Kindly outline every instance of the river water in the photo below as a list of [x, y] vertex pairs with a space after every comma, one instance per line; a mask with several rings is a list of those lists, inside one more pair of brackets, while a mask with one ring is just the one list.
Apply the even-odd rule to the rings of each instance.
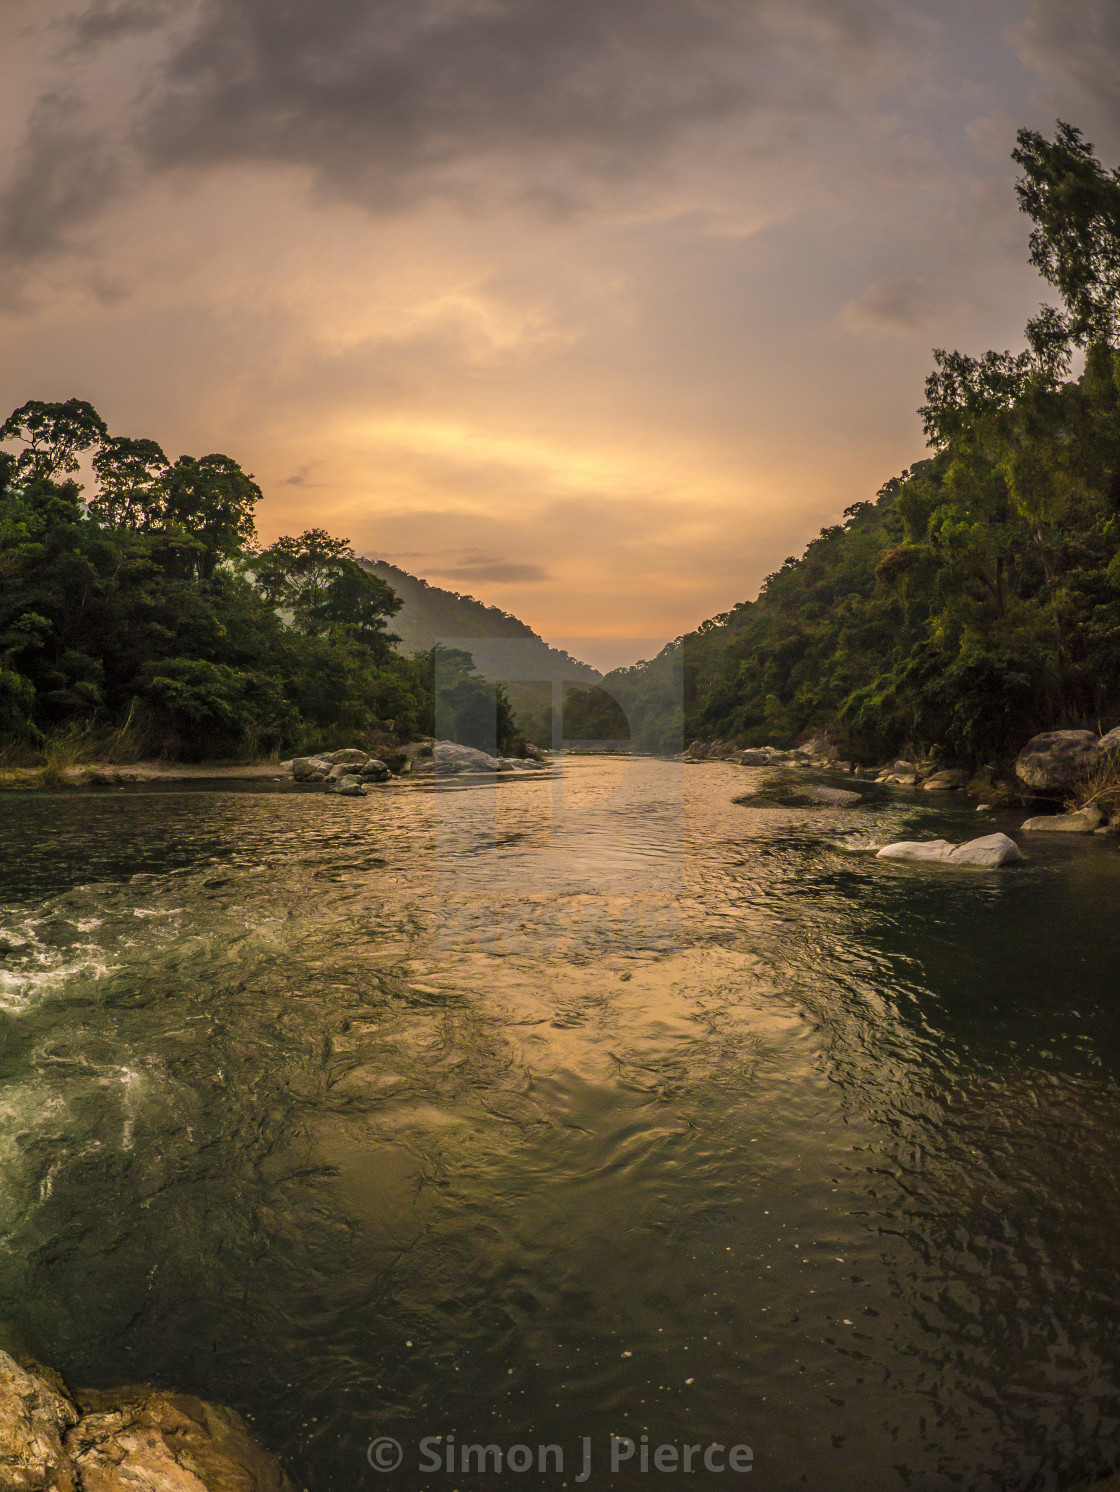
[[[76, 1385], [152, 1380], [237, 1406], [308, 1490], [575, 1486], [588, 1436], [592, 1486], [750, 1485], [773, 1492], [911, 1489], [1055, 1489], [1120, 1464], [1120, 858], [1114, 841], [1034, 842], [1028, 865], [982, 872], [878, 862], [865, 847], [901, 837], [965, 837], [1007, 825], [946, 798], [875, 790], [857, 808], [746, 808], [731, 801], [765, 778], [756, 768], [570, 757], [560, 773], [391, 785], [353, 801], [288, 784], [0, 798], [0, 1316], [4, 1344], [56, 1365]], [[642, 1472], [639, 1451], [611, 1474], [610, 1436], [656, 1445], [750, 1445], [753, 1472]], [[565, 1471], [446, 1472], [447, 1441], [562, 1447]], [[388, 1435], [404, 1454], [391, 1476], [370, 1468], [366, 1447]]]

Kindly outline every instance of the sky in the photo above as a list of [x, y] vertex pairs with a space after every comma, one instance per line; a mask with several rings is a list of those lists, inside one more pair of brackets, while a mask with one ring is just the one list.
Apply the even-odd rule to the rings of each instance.
[[192, 0], [2, 0], [0, 21], [0, 417], [27, 399], [89, 399], [117, 434], [156, 438], [170, 456], [224, 451], [253, 473], [264, 491], [257, 524], [263, 542], [317, 525], [350, 539], [357, 550], [515, 613], [547, 638], [602, 666], [629, 661], [755, 593], [767, 573], [925, 451], [917, 413], [933, 347], [1014, 348], [1046, 289], [1026, 262], [1029, 224], [1017, 210], [1011, 152], [1017, 126], [1051, 132], [1057, 117], [1082, 127], [1108, 166], [1120, 162], [1120, 7], [1112, 0]]

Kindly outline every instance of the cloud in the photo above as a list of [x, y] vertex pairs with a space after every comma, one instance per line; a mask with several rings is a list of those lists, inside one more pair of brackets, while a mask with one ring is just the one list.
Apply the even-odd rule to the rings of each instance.
[[1051, 106], [1076, 115], [1069, 122], [1082, 123], [1087, 104], [1096, 116], [1092, 128], [1103, 126], [1107, 133], [1106, 147], [1113, 150], [1120, 146], [1120, 93], [1116, 84], [1120, 44], [1120, 11], [1113, 0], [1080, 0], [1076, 6], [1065, 0], [1028, 0], [1026, 18], [1013, 34], [1023, 58], [1048, 81]]
[[116, 190], [121, 178], [120, 164], [102, 140], [88, 130], [80, 99], [50, 92], [39, 100], [29, 119], [17, 168], [0, 199], [0, 261], [19, 262], [32, 259], [67, 238], [74, 224], [85, 221]]
[[68, 27], [72, 48], [77, 49], [89, 47], [155, 31], [167, 21], [173, 0], [95, 0], [81, 14], [71, 20]]
[[582, 210], [626, 211], [686, 143], [707, 151], [713, 129], [734, 125], [725, 147], [779, 157], [810, 119], [830, 116], [891, 79], [888, 57], [900, 21], [888, 0], [509, 0], [189, 0], [96, 0], [71, 13], [66, 38], [55, 58], [54, 92], [69, 97], [70, 123], [59, 117], [60, 98], [43, 96], [27, 122], [13, 177], [0, 192], [0, 251], [17, 263], [65, 246], [117, 196], [169, 171], [207, 172], [244, 165], [296, 170], [323, 198], [347, 201], [383, 215], [436, 198], [470, 211], [510, 204], [548, 219]]
[[[512, 163], [533, 159], [532, 171], [513, 169], [505, 189], [559, 208], [581, 183], [609, 181], [615, 187], [691, 129], [764, 107], [795, 102], [800, 110], [828, 107], [830, 88], [810, 89], [806, 73], [825, 84], [829, 62], [851, 64], [883, 24], [878, 0], [752, 0], [729, 6], [722, 0], [430, 0], [337, 0], [315, 6], [264, 0], [205, 0], [193, 33], [165, 62], [162, 86], [138, 121], [137, 136], [148, 159], [159, 166], [269, 160], [305, 166], [328, 192], [383, 207], [433, 191], [485, 198]], [[780, 80], [772, 65], [777, 52], [787, 53]], [[801, 64], [790, 67], [793, 47], [802, 48]]]
[[433, 569], [433, 573], [445, 578], [471, 582], [487, 582], [499, 584], [528, 583], [539, 583], [552, 578], [547, 569], [540, 564], [508, 562], [495, 562]]
[[933, 307], [931, 295], [924, 278], [901, 276], [873, 282], [858, 299], [847, 302], [842, 311], [842, 322], [848, 329], [859, 331], [868, 330], [909, 335], [924, 329], [929, 321]]

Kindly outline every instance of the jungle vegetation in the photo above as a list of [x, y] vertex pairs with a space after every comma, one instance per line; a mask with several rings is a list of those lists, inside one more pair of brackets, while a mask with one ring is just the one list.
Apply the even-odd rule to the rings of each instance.
[[[388, 626], [401, 603], [388, 584], [362, 567], [349, 543], [318, 528], [260, 547], [253, 517], [262, 493], [252, 477], [225, 454], [169, 459], [155, 441], [112, 435], [92, 405], [72, 398], [62, 403], [26, 402], [0, 425], [0, 748], [9, 760], [28, 759], [58, 740], [87, 743], [86, 755], [153, 756], [189, 759], [254, 756], [369, 740], [391, 721], [404, 736], [433, 730], [435, 649], [403, 657]], [[507, 701], [495, 689], [475, 673], [470, 655], [444, 650], [438, 661], [446, 726], [470, 744], [512, 746], [515, 732]], [[88, 494], [76, 478], [79, 471], [93, 478]]]

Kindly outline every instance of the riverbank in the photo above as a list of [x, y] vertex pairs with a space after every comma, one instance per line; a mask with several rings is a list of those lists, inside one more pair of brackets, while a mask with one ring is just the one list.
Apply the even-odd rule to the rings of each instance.
[[208, 763], [194, 764], [157, 762], [127, 764], [93, 763], [60, 768], [48, 766], [0, 768], [0, 791], [34, 791], [46, 789], [82, 789], [106, 786], [120, 786], [142, 783], [171, 783], [183, 781], [214, 781], [285, 780], [288, 774], [276, 762]]

